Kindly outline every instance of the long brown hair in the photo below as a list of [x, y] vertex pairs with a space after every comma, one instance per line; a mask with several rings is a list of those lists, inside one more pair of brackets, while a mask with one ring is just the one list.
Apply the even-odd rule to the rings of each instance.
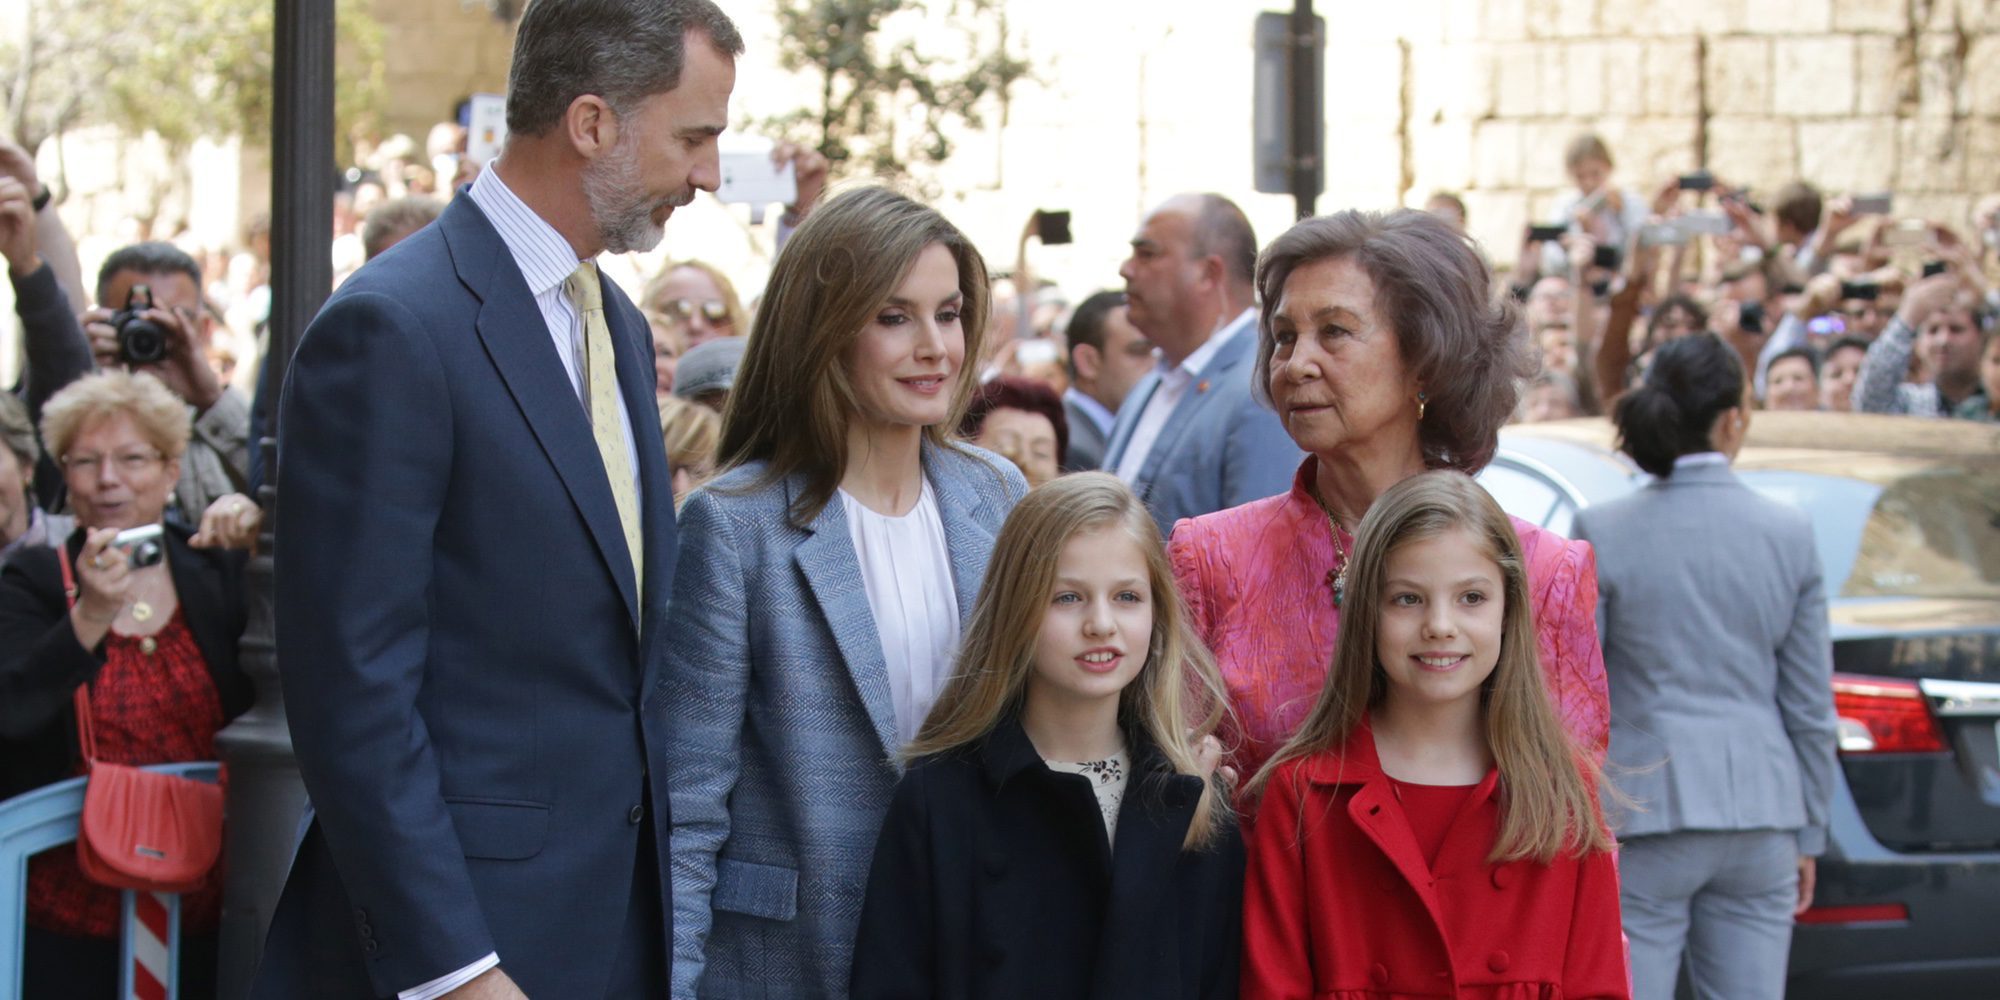
[[1034, 665], [1035, 645], [1053, 592], [1059, 554], [1077, 534], [1107, 528], [1123, 529], [1144, 554], [1153, 602], [1153, 621], [1146, 660], [1137, 677], [1120, 693], [1119, 722], [1126, 731], [1144, 733], [1179, 773], [1202, 777], [1205, 785], [1184, 841], [1184, 850], [1207, 846], [1227, 822], [1229, 813], [1220, 779], [1201, 770], [1199, 746], [1220, 724], [1226, 710], [1224, 689], [1214, 661], [1188, 621], [1157, 527], [1144, 506], [1122, 481], [1106, 473], [1090, 472], [1061, 477], [1030, 491], [1012, 512], [998, 536], [954, 673], [914, 740], [904, 751], [905, 760], [951, 751], [985, 738], [1005, 715], [1020, 710]]
[[839, 194], [816, 209], [793, 235], [777, 257], [727, 404], [718, 456], [719, 472], [762, 459], [767, 469], [748, 489], [760, 489], [797, 472], [807, 475], [807, 486], [792, 504], [791, 516], [798, 525], [812, 520], [833, 496], [846, 469], [847, 428], [859, 405], [844, 363], [847, 351], [897, 288], [926, 246], [943, 245], [956, 260], [966, 361], [957, 375], [950, 415], [923, 432], [936, 445], [949, 446], [976, 384], [988, 309], [988, 276], [983, 258], [965, 235], [934, 209], [883, 187], [860, 187]]
[[1530, 858], [1545, 865], [1566, 851], [1580, 854], [1610, 849], [1614, 845], [1599, 816], [1595, 797], [1600, 775], [1589, 755], [1576, 746], [1558, 717], [1542, 677], [1531, 610], [1531, 593], [1518, 537], [1510, 520], [1487, 492], [1463, 473], [1438, 469], [1407, 478], [1386, 491], [1368, 511], [1357, 533], [1337, 644], [1327, 682], [1308, 720], [1251, 782], [1252, 794], [1260, 793], [1282, 763], [1317, 754], [1339, 752], [1367, 714], [1387, 697], [1389, 682], [1377, 659], [1377, 633], [1389, 558], [1399, 546], [1462, 528], [1483, 542], [1484, 554], [1499, 566], [1504, 583], [1503, 625], [1498, 661], [1480, 693], [1487, 741], [1500, 775], [1501, 826], [1490, 857], [1494, 862]]

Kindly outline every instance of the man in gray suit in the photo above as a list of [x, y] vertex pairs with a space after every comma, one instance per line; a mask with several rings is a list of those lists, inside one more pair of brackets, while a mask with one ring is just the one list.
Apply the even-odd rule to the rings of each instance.
[[1117, 411], [1134, 386], [1154, 367], [1154, 346], [1129, 321], [1123, 292], [1099, 291], [1076, 306], [1065, 332], [1068, 353], [1067, 368], [1070, 384], [1063, 396], [1069, 443], [1061, 464], [1064, 472], [1101, 469]]
[[1126, 282], [1129, 319], [1158, 350], [1159, 364], [1126, 398], [1112, 432], [1104, 466], [1134, 487], [1166, 535], [1178, 519], [1198, 516], [1286, 491], [1303, 456], [1274, 413], [1253, 391], [1255, 346], [1254, 273], [1257, 244], [1247, 219], [1235, 204], [1216, 194], [1182, 194], [1169, 199], [1145, 219], [1119, 272]]

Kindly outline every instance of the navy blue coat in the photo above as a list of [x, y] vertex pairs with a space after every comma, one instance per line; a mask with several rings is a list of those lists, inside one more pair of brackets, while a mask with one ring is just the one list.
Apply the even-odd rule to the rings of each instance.
[[[276, 604], [280, 666], [300, 768], [316, 811], [275, 914], [254, 994], [258, 998], [393, 996], [494, 953], [530, 997], [604, 997], [617, 957], [639, 859], [642, 803], [647, 799], [646, 749], [666, 720], [640, 718], [673, 577], [675, 533], [667, 460], [657, 432], [648, 326], [608, 279], [603, 290], [621, 394], [635, 432], [646, 572], [640, 594], [606, 475], [586, 417], [524, 278], [491, 223], [469, 197], [457, 198], [438, 221], [369, 263], [334, 294], [306, 332], [292, 363], [281, 403]], [[650, 798], [665, 830], [666, 789], [654, 771]], [[656, 955], [663, 976], [670, 943], [661, 939]]]
[[877, 844], [853, 960], [853, 1000], [1066, 1000], [1225, 1000], [1238, 995], [1244, 851], [1234, 822], [1205, 850], [1181, 849], [1201, 788], [1199, 778], [1175, 773], [1151, 743], [1128, 736], [1133, 766], [1111, 844], [1089, 779], [1048, 769], [1013, 716], [977, 745], [917, 762], [904, 774]]

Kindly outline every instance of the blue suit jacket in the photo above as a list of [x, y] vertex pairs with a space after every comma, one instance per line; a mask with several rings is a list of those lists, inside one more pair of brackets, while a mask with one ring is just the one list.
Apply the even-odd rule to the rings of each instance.
[[[367, 265], [336, 292], [308, 329], [292, 363], [281, 409], [276, 602], [279, 659], [299, 765], [316, 810], [274, 917], [254, 996], [262, 998], [393, 996], [497, 951], [505, 970], [532, 997], [604, 997], [634, 883], [640, 826], [633, 811], [647, 794], [645, 744], [660, 740], [660, 719], [641, 720], [640, 707], [673, 576], [674, 526], [667, 460], [652, 423], [654, 388], [647, 326], [626, 296], [604, 283], [619, 383], [636, 436], [646, 570], [639, 594], [610, 488], [584, 412], [523, 278], [492, 225], [468, 197], [457, 198], [438, 221]], [[656, 771], [653, 803], [668, 802]]]
[[[680, 566], [668, 620], [673, 636], [648, 719], [673, 722], [670, 737], [653, 763], [672, 789], [674, 997], [771, 997], [792, 1000], [846, 996], [851, 954], [876, 837], [898, 781], [898, 740], [885, 661], [842, 506], [836, 497], [805, 528], [792, 525], [787, 512], [802, 487], [799, 476], [744, 493], [764, 472], [760, 462], [735, 469], [688, 498], [681, 511]], [[1026, 487], [1021, 474], [1006, 460], [976, 449], [941, 449], [926, 444], [922, 461], [943, 521], [961, 621], [969, 619], [998, 529]]]
[[[1288, 491], [1303, 455], [1274, 412], [1253, 395], [1256, 341], [1254, 328], [1239, 331], [1208, 362], [1166, 422], [1132, 485], [1151, 510], [1164, 538], [1179, 519], [1199, 516]], [[1149, 373], [1133, 390], [1119, 410], [1102, 467], [1114, 472], [1123, 458], [1141, 414], [1161, 381], [1158, 373]]]

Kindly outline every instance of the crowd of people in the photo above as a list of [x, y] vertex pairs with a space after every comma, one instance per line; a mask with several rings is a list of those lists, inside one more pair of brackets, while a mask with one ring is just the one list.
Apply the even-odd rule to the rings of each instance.
[[[1115, 286], [1070, 303], [1032, 272], [1032, 221], [1004, 275], [939, 211], [881, 186], [824, 195], [826, 160], [781, 146], [801, 180], [767, 284], [750, 299], [701, 259], [671, 261], [629, 298], [594, 260], [657, 245], [672, 209], [713, 188], [741, 38], [712, 3], [533, 1], [518, 30], [505, 151], [484, 169], [463, 157], [463, 129], [390, 150], [335, 203], [337, 290], [305, 336], [282, 388], [252, 359], [231, 380], [214, 333], [243, 304], [216, 302], [213, 267], [163, 241], [110, 253], [89, 289], [26, 154], [0, 143], [0, 236], [27, 348], [22, 384], [0, 398], [0, 799], [81, 774], [73, 693], [87, 686], [100, 758], [135, 764], [212, 759], [215, 732], [251, 702], [235, 649], [244, 625], [243, 562], [263, 523], [256, 438], [275, 427], [286, 473], [277, 525], [279, 650], [300, 767], [314, 805], [260, 967], [256, 996], [1105, 997], [1670, 996], [1685, 954], [1700, 997], [1779, 997], [1791, 919], [1810, 903], [1832, 782], [1831, 665], [1809, 524], [1742, 489], [1727, 470], [1755, 408], [2000, 421], [2000, 199], [1981, 206], [1971, 239], [1946, 223], [1899, 219], [1881, 196], [1788, 185], [1767, 197], [1697, 171], [1638, 194], [1615, 182], [1611, 150], [1587, 134], [1567, 150], [1576, 193], [1497, 270], [1449, 193], [1418, 209], [1331, 212], [1260, 243], [1240, 208], [1212, 192], [1171, 196], [1138, 221]], [[1506, 423], [1605, 414], [1654, 486], [1578, 519], [1575, 540], [1508, 518], [1475, 482]], [[115, 974], [114, 894], [53, 853], [31, 866], [29, 996], [104, 997]], [[1729, 594], [1684, 588], [1700, 547], [1659, 542], [1657, 524], [1726, 522], [1786, 554]], [[184, 996], [212, 992], [216, 892], [190, 896]], [[1701, 716], [1745, 721], [1680, 729], [1688, 649], [1730, 649], [1728, 684], [1700, 686]], [[163, 523], [165, 560], [140, 565], [119, 533]]]

